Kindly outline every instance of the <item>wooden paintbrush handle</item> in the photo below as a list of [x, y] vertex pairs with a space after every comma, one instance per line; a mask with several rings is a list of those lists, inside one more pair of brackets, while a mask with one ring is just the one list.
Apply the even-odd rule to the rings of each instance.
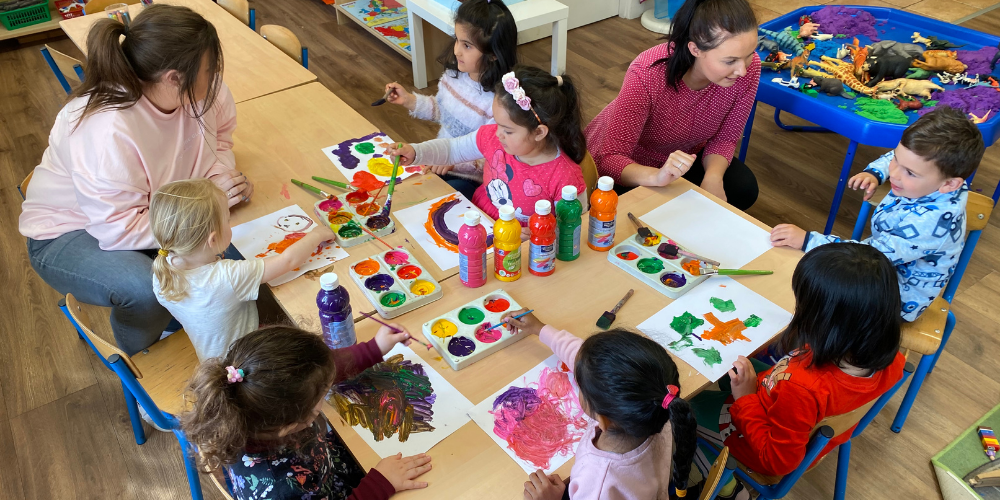
[[626, 294], [616, 305], [611, 312], [613, 314], [617, 314], [620, 309], [626, 302], [634, 293], [634, 289], [630, 289]]

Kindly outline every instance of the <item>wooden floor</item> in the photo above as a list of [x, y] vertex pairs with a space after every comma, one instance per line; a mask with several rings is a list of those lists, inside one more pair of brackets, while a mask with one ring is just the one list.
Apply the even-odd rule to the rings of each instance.
[[[0, 44], [0, 228], [0, 281], [8, 291], [0, 302], [0, 461], [0, 499], [188, 499], [188, 491], [174, 436], [150, 430], [147, 444], [135, 445], [117, 381], [86, 348], [56, 307], [59, 296], [35, 275], [28, 262], [24, 240], [16, 230], [21, 201], [15, 186], [40, 161], [54, 117], [66, 98], [38, 52], [39, 45]], [[934, 374], [928, 378], [902, 435], [891, 434], [887, 426], [899, 403], [898, 395], [855, 443], [848, 498], [939, 498], [929, 458], [1000, 400], [1000, 229], [996, 217], [987, 228], [954, 303], [959, 325]], [[333, 10], [316, 0], [256, 2], [258, 24], [282, 24], [296, 33], [310, 49], [310, 64], [320, 81], [392, 137], [410, 142], [434, 137], [433, 128], [409, 118], [399, 106], [370, 107], [387, 81], [411, 82], [409, 63], [354, 24], [336, 25]], [[784, 133], [772, 122], [773, 108], [759, 106], [747, 160], [760, 181], [761, 197], [749, 213], [768, 224], [791, 222], [810, 229], [822, 228], [848, 140], [832, 134]], [[577, 78], [587, 121], [616, 95], [629, 61], [658, 40], [635, 20], [609, 19], [569, 33], [567, 72]], [[800, 481], [788, 498], [816, 499], [831, 498], [836, 460], [831, 457]], [[931, 10], [955, 20], [986, 7], [977, 0], [891, 0], [892, 4], [918, 11]], [[1000, 149], [989, 147], [973, 187], [990, 195], [1000, 178]], [[808, 3], [799, 0], [753, 0], [755, 9], [765, 20]], [[525, 63], [548, 67], [548, 39], [520, 47]], [[861, 197], [848, 192], [835, 232], [847, 235]], [[963, 23], [969, 27], [1000, 35], [1000, 9]], [[855, 162], [855, 172], [884, 151], [860, 146]], [[48, 41], [58, 49], [79, 56], [72, 44], [65, 38]], [[206, 499], [220, 496], [205, 482]], [[855, 2], [888, 5], [878, 0]], [[98, 333], [110, 338], [107, 328]]]

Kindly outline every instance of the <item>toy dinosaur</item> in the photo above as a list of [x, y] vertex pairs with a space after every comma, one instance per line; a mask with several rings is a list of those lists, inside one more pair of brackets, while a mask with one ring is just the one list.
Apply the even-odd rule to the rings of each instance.
[[927, 42], [927, 49], [931, 50], [942, 49], [951, 49], [960, 48], [965, 46], [965, 44], [961, 45], [956, 45], [946, 40], [942, 40], [935, 36], [926, 37]]
[[914, 43], [918, 43], [923, 44], [930, 47], [931, 41], [927, 38], [923, 37], [919, 32], [913, 32], [911, 39]]
[[930, 71], [956, 73], [964, 73], [967, 67], [964, 63], [952, 58], [936, 56], [931, 56], [922, 61], [916, 58], [911, 62], [912, 66], [921, 69], [925, 69]]
[[821, 91], [828, 95], [843, 97], [849, 99], [855, 99], [854, 94], [844, 91], [844, 84], [840, 80], [833, 77], [828, 78], [818, 77], [813, 77], [810, 81], [813, 85], [818, 86]]
[[923, 107], [923, 103], [919, 100], [915, 99], [901, 99], [897, 105], [897, 109], [902, 111], [915, 110], [921, 109]]
[[884, 55], [876, 57], [869, 55], [862, 69], [870, 74], [872, 78], [866, 83], [870, 88], [884, 80], [904, 78], [911, 64], [911, 58], [894, 55]]
[[821, 56], [822, 62], [810, 61], [806, 64], [810, 66], [815, 65], [828, 72], [841, 81], [853, 90], [870, 96], [874, 93], [874, 89], [867, 87], [856, 78], [853, 73], [853, 65], [838, 59], [834, 59], [827, 56]]
[[870, 46], [869, 50], [869, 54], [874, 57], [886, 55], [894, 55], [902, 57], [908, 57], [912, 58], [921, 55], [925, 49], [918, 45], [898, 42], [893, 40], [883, 40]]
[[910, 68], [905, 76], [905, 78], [921, 80], [926, 80], [932, 77], [935, 74], [932, 72], [927, 70], [914, 68]]
[[758, 28], [759, 32], [771, 37], [779, 46], [782, 51], [798, 57], [804, 50], [804, 44], [797, 37], [792, 34], [790, 29], [787, 29], [777, 32], [761, 28]]
[[982, 117], [977, 116], [971, 113], [969, 113], [970, 118], [973, 123], [978, 124], [984, 123], [989, 117], [992, 110], [988, 110]]
[[932, 90], [943, 91], [942, 87], [928, 80], [915, 80], [902, 78], [892, 80], [884, 81], [875, 86], [878, 92], [882, 92], [892, 90], [898, 90], [900, 93], [913, 96], [919, 96], [930, 99]]

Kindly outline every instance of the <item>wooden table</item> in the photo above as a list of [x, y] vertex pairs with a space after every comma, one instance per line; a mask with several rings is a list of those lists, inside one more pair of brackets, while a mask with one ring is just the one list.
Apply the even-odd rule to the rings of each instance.
[[[237, 168], [254, 182], [255, 192], [251, 202], [238, 205], [232, 211], [232, 225], [238, 225], [296, 203], [310, 215], [317, 196], [291, 183], [292, 177], [316, 185], [331, 194], [343, 194], [343, 190], [312, 181], [311, 176], [315, 175], [336, 180], [347, 181], [323, 152], [322, 148], [377, 131], [375, 127], [321, 84], [311, 83], [249, 101], [237, 104], [238, 125], [234, 135], [234, 150]], [[322, 270], [307, 273], [304, 278], [296, 279], [272, 289], [283, 309], [300, 328], [319, 332], [318, 315], [315, 304], [319, 275], [323, 272], [337, 272], [350, 294], [355, 315], [375, 309], [348, 276], [348, 266], [386, 249], [381, 243], [371, 241], [346, 249], [350, 257]], [[393, 198], [393, 210], [401, 209], [427, 198], [432, 199], [454, 191], [435, 174], [412, 176], [396, 186]], [[436, 280], [440, 281], [457, 274], [457, 267], [447, 271], [440, 270], [426, 253], [396, 220], [396, 232], [382, 239], [394, 246], [403, 246], [420, 261]]]
[[[215, 26], [220, 39], [224, 55], [224, 79], [238, 103], [317, 80], [315, 75], [303, 67], [226, 11], [210, 0], [156, 0], [156, 3], [185, 6], [200, 14]], [[104, 13], [97, 13], [62, 21], [58, 24], [82, 52], [86, 54], [86, 39], [92, 24], [107, 17]], [[142, 3], [128, 6], [133, 21], [142, 10]]]
[[[499, 288], [506, 290], [522, 305], [536, 309], [536, 316], [544, 322], [586, 338], [597, 331], [595, 322], [603, 311], [609, 309], [632, 287], [636, 294], [618, 314], [615, 326], [634, 327], [671, 302], [669, 298], [651, 289], [609, 262], [605, 252], [596, 252], [584, 247], [580, 258], [572, 262], [557, 261], [555, 274], [544, 278], [526, 274], [518, 281], [506, 283], [490, 278], [485, 286], [475, 289], [464, 288], [455, 277], [442, 282], [445, 298], [395, 319], [411, 332], [420, 335], [421, 325], [463, 304]], [[431, 484], [427, 489], [402, 493], [399, 498], [520, 498], [526, 474], [473, 422], [469, 422], [429, 451], [435, 467], [423, 477]], [[452, 370], [436, 352], [413, 345], [413, 350], [474, 404], [479, 403], [552, 354], [537, 338], [526, 338], [459, 372]], [[774, 275], [733, 277], [749, 288], [790, 312], [795, 304], [790, 285], [792, 274], [802, 252], [785, 248], [774, 248], [745, 265], [748, 269], [774, 269]], [[620, 197], [618, 213], [644, 214], [690, 189], [695, 189], [714, 200], [712, 195], [682, 179], [665, 188], [638, 188]], [[347, 427], [334, 409], [327, 406], [327, 414], [349, 447], [365, 468], [373, 467], [380, 459], [352, 428]], [[709, 381], [684, 362], [675, 357], [680, 372], [683, 397], [690, 397], [709, 385]], [[357, 324], [358, 340], [370, 340], [379, 325], [364, 321]], [[631, 224], [621, 222], [616, 239], [617, 244], [634, 234]], [[725, 204], [729, 209], [762, 228], [769, 227]], [[562, 477], [568, 476], [573, 462], [569, 461], [557, 471]]]

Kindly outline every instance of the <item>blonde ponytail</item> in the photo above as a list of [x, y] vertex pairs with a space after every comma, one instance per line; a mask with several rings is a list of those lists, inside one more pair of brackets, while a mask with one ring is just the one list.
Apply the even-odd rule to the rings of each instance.
[[159, 285], [160, 294], [167, 300], [174, 302], [184, 299], [187, 295], [187, 283], [183, 273], [172, 265], [170, 259], [175, 256], [184, 256], [196, 251], [207, 242], [211, 234], [221, 235], [227, 223], [228, 209], [224, 193], [208, 179], [194, 179], [173, 182], [163, 186], [152, 195], [149, 212], [151, 230], [160, 248], [152, 266], [152, 272]]

